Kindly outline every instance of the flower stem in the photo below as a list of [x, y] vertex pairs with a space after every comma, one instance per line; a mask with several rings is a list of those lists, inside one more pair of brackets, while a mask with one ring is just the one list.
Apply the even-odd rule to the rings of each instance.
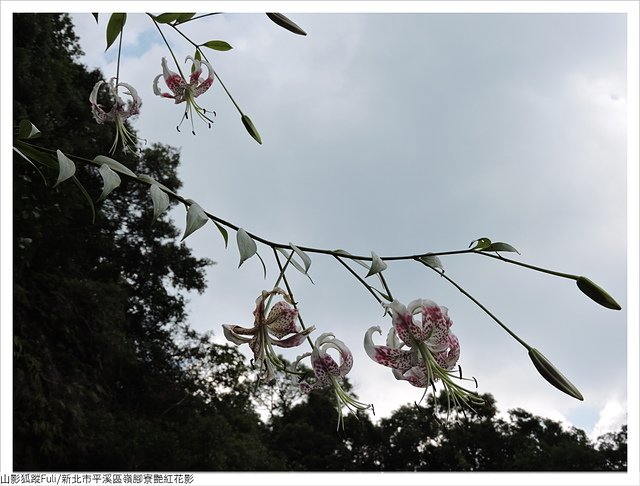
[[579, 276], [574, 275], [543, 268], [535, 266], [514, 260], [506, 258], [499, 254], [495, 255], [488, 253], [480, 251], [476, 251], [475, 253], [480, 254], [484, 256], [496, 259], [509, 263], [544, 273], [560, 277], [574, 280], [578, 280]]
[[[341, 259], [341, 257], [336, 254], [334, 254], [335, 259], [345, 267], [360, 283], [362, 283], [365, 287], [380, 304], [384, 304], [381, 298], [375, 293], [373, 288], [369, 284], [365, 282], [363, 278], [361, 277], [350, 267]], [[341, 255], [348, 257], [346, 255]]]
[[442, 272], [422, 261], [418, 259], [416, 260], [437, 273], [444, 278], [479, 307], [507, 332], [509, 334], [524, 347], [528, 351], [532, 348], [524, 341], [513, 332], [492, 313], [483, 305], [470, 294], [454, 281]]
[[172, 49], [165, 36], [160, 28], [158, 24], [151, 14], [147, 13], [147, 14], [152, 20], [157, 29], [166, 45], [172, 57], [180, 75], [183, 79], [186, 79], [183, 73]]

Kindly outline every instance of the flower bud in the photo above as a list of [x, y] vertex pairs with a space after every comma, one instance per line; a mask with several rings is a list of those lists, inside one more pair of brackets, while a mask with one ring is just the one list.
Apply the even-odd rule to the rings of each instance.
[[551, 384], [565, 393], [579, 400], [583, 401], [583, 396], [579, 391], [544, 355], [534, 348], [529, 348], [529, 356], [539, 373]]
[[260, 136], [257, 130], [248, 116], [243, 114], [241, 118], [242, 122], [245, 127], [245, 128], [254, 139], [260, 144], [262, 144], [262, 141]]
[[616, 310], [621, 310], [621, 306], [603, 289], [587, 278], [580, 276], [576, 282], [580, 290], [594, 301], [605, 307]]

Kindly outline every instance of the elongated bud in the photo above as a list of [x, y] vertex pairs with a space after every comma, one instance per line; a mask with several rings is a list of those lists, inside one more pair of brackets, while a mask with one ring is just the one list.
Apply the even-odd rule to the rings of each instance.
[[616, 310], [621, 310], [621, 306], [603, 289], [587, 278], [580, 276], [576, 282], [580, 290], [590, 298], [601, 305], [608, 308]]
[[579, 391], [544, 355], [534, 348], [529, 348], [529, 356], [539, 373], [551, 384], [565, 393], [577, 399], [582, 401], [584, 400], [582, 395]]
[[298, 35], [307, 36], [306, 32], [291, 20], [282, 14], [278, 13], [266, 13], [267, 16], [275, 23], [281, 27], [289, 31]]
[[246, 115], [242, 115], [241, 119], [243, 124], [248, 132], [259, 144], [263, 144], [260, 136], [257, 130], [253, 124], [250, 118]]

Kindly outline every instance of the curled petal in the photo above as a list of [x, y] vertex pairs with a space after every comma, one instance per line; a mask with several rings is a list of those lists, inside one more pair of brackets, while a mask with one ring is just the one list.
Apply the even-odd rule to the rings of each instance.
[[364, 344], [365, 350], [370, 358], [378, 363], [388, 367], [400, 370], [405, 371], [411, 368], [417, 358], [415, 352], [386, 346], [374, 345], [372, 339], [373, 332], [377, 332], [381, 334], [380, 328], [376, 326], [371, 328], [365, 333]]
[[298, 328], [296, 322], [298, 315], [297, 309], [292, 308], [289, 304], [283, 301], [280, 301], [273, 306], [264, 324], [268, 326], [271, 333], [279, 339], [288, 334], [298, 332]]
[[248, 343], [253, 339], [248, 337], [242, 336], [242, 334], [249, 335], [255, 334], [255, 331], [252, 329], [242, 328], [241, 326], [224, 324], [223, 327], [223, 331], [224, 335], [227, 339], [235, 344], [241, 344]]
[[[353, 366], [353, 357], [351, 352], [345, 344], [340, 340], [335, 338], [332, 333], [324, 333], [316, 340], [314, 349], [311, 355], [311, 361], [315, 374], [319, 381], [325, 381], [328, 379], [327, 375], [342, 377], [346, 376]], [[340, 365], [337, 364], [333, 357], [329, 355], [327, 351], [330, 348], [334, 348], [339, 352], [340, 358]]]
[[447, 349], [444, 350], [435, 354], [434, 357], [436, 361], [443, 369], [447, 370], [451, 370], [456, 364], [460, 356], [460, 347], [458, 338], [455, 335], [450, 333], [447, 340]]
[[451, 321], [448, 316], [446, 308], [442, 308], [433, 302], [429, 301], [422, 308], [422, 318], [423, 328], [426, 334], [425, 339], [428, 338], [427, 344], [432, 351], [436, 352], [443, 351], [448, 345], [449, 328], [451, 327]]
[[287, 348], [294, 347], [300, 345], [304, 340], [308, 334], [315, 330], [315, 326], [311, 326], [311, 327], [296, 333], [285, 339], [279, 340], [271, 338], [271, 343], [276, 346]]

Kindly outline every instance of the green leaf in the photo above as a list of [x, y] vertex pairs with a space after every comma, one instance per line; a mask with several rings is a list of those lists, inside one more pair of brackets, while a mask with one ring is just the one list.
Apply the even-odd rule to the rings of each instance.
[[225, 244], [225, 249], [227, 248], [228, 244], [228, 231], [216, 221], [213, 222], [221, 234], [224, 240]]
[[[177, 194], [161, 183], [157, 181], [149, 176], [144, 174], [142, 174], [137, 176], [137, 179], [141, 181], [150, 185], [156, 185], [160, 187], [165, 193], [177, 196]], [[107, 158], [106, 156], [105, 159]]]
[[209, 219], [202, 207], [196, 203], [190, 200], [187, 200], [190, 204], [188, 211], [187, 211], [185, 232], [181, 240], [182, 241], [191, 234], [201, 228]]
[[295, 34], [300, 35], [307, 36], [306, 32], [302, 29], [296, 24], [288, 18], [282, 14], [278, 13], [266, 13], [269, 19], [281, 27]]
[[181, 15], [185, 15], [186, 14], [178, 13], [163, 13], [159, 15], [154, 17], [154, 20], [159, 23], [170, 23], [176, 21]]
[[189, 20], [195, 16], [195, 13], [182, 13], [181, 15], [180, 13], [176, 19], [176, 20], [177, 23], [181, 23], [186, 21]]
[[383, 271], [387, 268], [387, 264], [376, 254], [372, 251], [371, 253], [372, 257], [372, 262], [368, 272], [365, 278], [379, 273]]
[[480, 250], [483, 251], [493, 251], [497, 252], [501, 251], [508, 252], [514, 252], [520, 254], [514, 247], [506, 243], [502, 242], [494, 242], [496, 243], [492, 243], [485, 247]]
[[41, 133], [39, 129], [29, 121], [25, 119], [20, 121], [18, 133], [18, 139], [32, 139], [40, 137]]
[[42, 172], [36, 164], [28, 157], [17, 148], [13, 146], [13, 150], [32, 166], [40, 175], [43, 180], [45, 186], [49, 185], [48, 184], [46, 178]]
[[16, 145], [22, 153], [26, 155], [31, 159], [43, 165], [52, 169], [57, 170], [58, 168], [58, 163], [52, 156], [47, 153], [42, 152], [42, 151], [35, 147], [18, 140], [16, 141]]
[[621, 310], [621, 306], [603, 289], [587, 278], [580, 276], [576, 281], [577, 285], [582, 292], [594, 301], [607, 308], [615, 310]]
[[127, 13], [113, 13], [110, 18], [107, 27], [106, 34], [106, 38], [107, 46], [105, 51], [109, 49], [109, 48], [121, 33], [123, 29], [126, 22], [127, 17]]
[[204, 43], [201, 45], [211, 49], [219, 51], [227, 51], [232, 49], [232, 46], [226, 42], [221, 40], [212, 40]]
[[152, 222], [155, 222], [160, 215], [168, 208], [170, 203], [170, 199], [168, 195], [156, 184], [152, 184], [150, 187], [150, 194], [152, 199], [154, 211], [153, 218]]
[[262, 144], [262, 141], [260, 136], [257, 130], [248, 116], [243, 114], [241, 118], [242, 122], [245, 127], [245, 128], [254, 139], [260, 144]]
[[112, 170], [107, 164], [102, 164], [99, 169], [99, 172], [103, 180], [103, 189], [101, 194], [97, 201], [98, 202], [102, 201], [105, 198], [116, 188], [121, 184], [121, 180], [117, 173]]
[[245, 261], [253, 256], [257, 251], [257, 246], [255, 242], [247, 233], [243, 228], [239, 228], [236, 235], [237, 239], [237, 243], [240, 256], [239, 268]]
[[94, 157], [93, 161], [102, 165], [106, 165], [114, 170], [131, 177], [137, 178], [137, 175], [123, 164], [115, 160], [103, 155], [99, 155]]
[[[293, 257], [294, 251], [288, 252], [284, 249], [279, 247], [275, 249], [281, 253], [290, 264], [297, 270], [301, 273], [307, 276], [307, 277], [313, 285], [314, 283], [311, 277], [307, 272], [308, 268], [306, 269], [296, 261]], [[310, 259], [309, 264], [310, 266]]]
[[76, 168], [75, 164], [64, 154], [59, 150], [56, 151], [59, 165], [59, 171], [57, 181], [53, 187], [56, 187], [57, 185], [73, 176], [75, 174]]
[[426, 264], [431, 268], [444, 270], [442, 263], [439, 257], [434, 255], [426, 255], [421, 257], [420, 256], [420, 260]]
[[92, 13], [93, 16], [96, 22], [97, 23], [98, 23], [99, 15], [99, 13]]
[[538, 371], [550, 384], [567, 394], [579, 400], [583, 401], [584, 399], [581, 393], [544, 355], [534, 348], [530, 348], [528, 354], [534, 365]]
[[477, 250], [481, 251], [490, 246], [491, 245], [491, 241], [489, 238], [483, 237], [476, 240], [472, 241], [470, 245], [469, 244], [470, 249], [473, 245], [473, 250]]
[[92, 217], [92, 224], [95, 223], [96, 214], [95, 210], [95, 206], [91, 197], [84, 187], [77, 178], [76, 176], [73, 176], [72, 179], [83, 195], [88, 203], [91, 211]]
[[261, 264], [263, 268], [263, 278], [266, 279], [267, 273], [267, 271], [266, 266], [264, 261], [258, 252], [256, 250], [256, 255], [261, 263]]
[[303, 269], [302, 273], [307, 274], [311, 264], [311, 259], [306, 253], [290, 242], [289, 244], [293, 251], [299, 256], [302, 261], [304, 266], [304, 271]]

